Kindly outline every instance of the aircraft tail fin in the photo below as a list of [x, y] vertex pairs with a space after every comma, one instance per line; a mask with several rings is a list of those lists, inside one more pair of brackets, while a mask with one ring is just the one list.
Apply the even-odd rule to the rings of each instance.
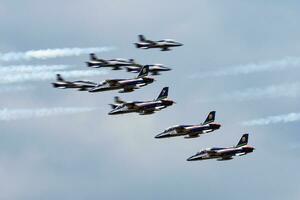
[[116, 96], [114, 98], [114, 102], [118, 104], [120, 104], [127, 103], [119, 98], [121, 97]]
[[138, 43], [134, 43], [136, 47], [136, 48], [140, 48], [144, 45], [142, 45]]
[[95, 53], [90, 53], [90, 60], [94, 61], [97, 60], [98, 60], [98, 59]]
[[157, 99], [155, 100], [160, 100], [164, 99], [168, 97], [168, 92], [169, 88], [168, 87], [164, 87], [160, 93]]
[[56, 80], [59, 81], [64, 81], [64, 80], [60, 74], [56, 74]]
[[149, 71], [149, 66], [143, 66], [140, 71], [137, 77], [138, 78], [142, 78], [148, 75]]
[[206, 119], [203, 124], [204, 126], [204, 124], [208, 124], [214, 122], [215, 120], [216, 111], [211, 111], [208, 115]]
[[108, 104], [110, 105], [112, 109], [114, 109], [118, 107], [118, 105], [114, 104]]
[[97, 63], [87, 62], [86, 62], [87, 67], [101, 68], [100, 67], [102, 66], [98, 64]]
[[240, 147], [248, 144], [248, 135], [250, 134], [244, 134], [241, 138], [236, 147]]
[[146, 41], [146, 39], [144, 35], [138, 35], [139, 41], [142, 42]]

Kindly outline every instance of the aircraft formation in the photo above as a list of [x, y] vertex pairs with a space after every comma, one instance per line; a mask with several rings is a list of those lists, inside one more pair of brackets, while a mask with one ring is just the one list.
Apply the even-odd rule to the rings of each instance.
[[[75, 81], [67, 81], [59, 74], [56, 75], [56, 81], [52, 83], [54, 88], [65, 89], [76, 89], [80, 91], [86, 91], [92, 93], [116, 90], [120, 93], [126, 93], [131, 92], [153, 83], [156, 80], [148, 75], [155, 76], [160, 75], [161, 72], [170, 71], [171, 69], [161, 64], [157, 64], [143, 65], [138, 63], [133, 59], [125, 59], [121, 58], [109, 59], [99, 59], [94, 53], [90, 53], [90, 59], [86, 63], [87, 67], [94, 68], [109, 68], [113, 70], [125, 70], [128, 72], [138, 73], [138, 75], [130, 79], [110, 79], [97, 83], [83, 80]], [[112, 109], [107, 115], [118, 115], [132, 113], [136, 113], [140, 115], [149, 115], [162, 110], [175, 104], [173, 100], [168, 98], [169, 87], [164, 87], [161, 91], [156, 99], [152, 100], [126, 101], [122, 100], [117, 96], [114, 97], [114, 103], [109, 104]], [[166, 129], [155, 136], [156, 139], [160, 139], [176, 137], [192, 138], [196, 138], [203, 134], [214, 132], [221, 128], [221, 124], [215, 123], [216, 111], [211, 111], [208, 115], [203, 123], [191, 125], [175, 125]], [[256, 149], [248, 144], [249, 133], [243, 134], [237, 146], [227, 147], [213, 147], [202, 150], [187, 159], [187, 161], [194, 161], [212, 159], [216, 159], [219, 161], [231, 160], [235, 156], [242, 156], [252, 152]], [[165, 39], [156, 41], [147, 39], [142, 35], [138, 35], [139, 42], [133, 44], [140, 49], [149, 49], [156, 48], [162, 51], [169, 51], [173, 48], [183, 46], [183, 44], [172, 39]]]

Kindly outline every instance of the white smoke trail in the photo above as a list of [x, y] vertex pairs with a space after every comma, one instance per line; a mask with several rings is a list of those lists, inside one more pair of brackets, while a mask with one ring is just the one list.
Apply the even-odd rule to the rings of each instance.
[[91, 70], [72, 70], [70, 71], [43, 71], [34, 73], [14, 74], [10, 74], [2, 75], [0, 79], [0, 84], [20, 83], [22, 82], [31, 81], [40, 81], [51, 80], [55, 80], [55, 75], [58, 74], [62, 74], [63, 77], [68, 78], [86, 77], [90, 76], [103, 75], [107, 74], [107, 71]]
[[283, 70], [289, 68], [300, 68], [300, 58], [298, 57], [287, 57], [280, 60], [272, 61], [268, 62], [256, 63], [244, 65], [237, 66], [229, 68], [207, 72], [205, 72], [201, 74], [195, 74], [190, 76], [189, 78], [204, 78], [213, 77], [230, 76], [234, 76], [244, 74], [248, 74], [261, 72], [272, 71], [278, 71]]
[[39, 118], [51, 116], [63, 115], [67, 115], [80, 113], [93, 111], [100, 108], [84, 107], [58, 107], [54, 108], [50, 108], [30, 109], [1, 109], [0, 112], [0, 121], [7, 121], [23, 119]]
[[105, 52], [110, 51], [114, 49], [114, 47], [92, 47], [88, 48], [72, 48], [52, 49], [36, 50], [32, 50], [24, 52], [16, 52], [0, 53], [0, 61], [6, 61], [6, 62], [10, 61], [29, 60], [36, 59], [40, 59], [44, 60], [45, 59], [63, 57], [74, 56], [78, 56], [83, 54], [94, 53]]
[[291, 122], [300, 121], [300, 113], [289, 113], [289, 114], [273, 116], [270, 116], [265, 118], [255, 119], [250, 121], [246, 121], [242, 123], [242, 125], [247, 126], [264, 125], [274, 124], [279, 123], [286, 123]]
[[31, 73], [43, 71], [52, 71], [65, 70], [71, 67], [72, 66], [64, 65], [16, 65], [12, 66], [0, 66], [0, 73], [2, 77], [2, 74], [15, 73]]
[[218, 98], [216, 99], [220, 100], [223, 100], [228, 101], [226, 100], [235, 101], [241, 101], [258, 99], [267, 98], [289, 97], [290, 97], [291, 99], [300, 95], [300, 83], [292, 83], [290, 84], [272, 85], [267, 87], [261, 88], [253, 88], [245, 89], [241, 91], [237, 91], [229, 93], [225, 93]]

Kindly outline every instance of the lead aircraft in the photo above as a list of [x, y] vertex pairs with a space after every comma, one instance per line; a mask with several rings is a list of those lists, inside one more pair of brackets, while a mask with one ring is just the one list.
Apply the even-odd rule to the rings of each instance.
[[144, 35], [138, 35], [139, 41], [140, 42], [134, 43], [136, 47], [136, 48], [147, 49], [154, 48], [158, 48], [162, 50], [160, 51], [168, 51], [172, 50], [169, 48], [183, 46], [183, 44], [176, 41], [172, 39], [166, 39], [155, 41], [146, 39]]

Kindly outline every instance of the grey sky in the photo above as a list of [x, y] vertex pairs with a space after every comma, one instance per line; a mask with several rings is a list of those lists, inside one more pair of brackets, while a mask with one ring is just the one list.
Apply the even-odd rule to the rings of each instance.
[[[108, 58], [120, 57], [133, 58], [144, 64], [161, 63], [174, 69], [158, 77], [155, 83], [133, 93], [119, 95], [125, 100], [146, 100], [155, 98], [164, 86], [170, 86], [169, 95], [177, 104], [151, 116], [126, 115], [122, 116], [108, 116], [109, 106], [117, 92], [97, 94], [67, 90], [52, 89], [49, 80], [23, 83], [33, 89], [1, 93], [1, 108], [14, 110], [65, 107], [100, 107], [104, 109], [70, 115], [54, 116], [0, 122], [1, 131], [0, 150], [0, 199], [8, 200], [45, 200], [62, 199], [66, 200], [127, 199], [246, 199], [298, 200], [300, 196], [300, 176], [298, 172], [300, 147], [299, 122], [270, 124], [265, 126], [243, 126], [241, 122], [300, 112], [298, 97], [259, 98], [242, 101], [201, 101], [250, 88], [266, 88], [270, 86], [298, 82], [300, 69], [296, 66], [282, 70], [268, 71], [244, 75], [189, 79], [191, 75], [204, 73], [254, 63], [261, 63], [281, 60], [287, 57], [299, 57], [300, 50], [299, 1], [199, 1], [89, 0], [64, 1], [50, 0], [41, 1], [37, 0], [1, 0], [0, 5], [0, 22], [1, 26], [0, 49], [1, 53], [53, 48], [93, 47], [112, 46], [118, 47], [115, 51], [99, 53], [99, 57]], [[244, 132], [250, 132], [250, 144], [256, 147], [256, 151], [252, 154], [226, 162], [209, 161], [205, 162], [187, 162], [185, 159], [205, 147], [235, 145]], [[217, 110], [217, 121], [223, 125], [220, 130], [196, 139], [173, 138], [169, 140], [155, 140], [154, 136], [167, 127], [176, 124], [202, 122], [210, 110]], [[174, 38], [186, 45], [170, 52], [162, 52], [155, 50], [138, 50], [132, 46], [140, 32], [153, 39]], [[75, 65], [76, 70], [86, 70], [84, 62], [89, 56], [83, 56], [41, 60], [6, 62], [0, 62], [0, 66], [17, 65], [58, 65], [62, 64]], [[137, 75], [118, 71], [111, 71], [107, 74], [83, 78], [101, 82], [104, 78], [131, 77]], [[8, 87], [20, 87], [14, 84]]]

